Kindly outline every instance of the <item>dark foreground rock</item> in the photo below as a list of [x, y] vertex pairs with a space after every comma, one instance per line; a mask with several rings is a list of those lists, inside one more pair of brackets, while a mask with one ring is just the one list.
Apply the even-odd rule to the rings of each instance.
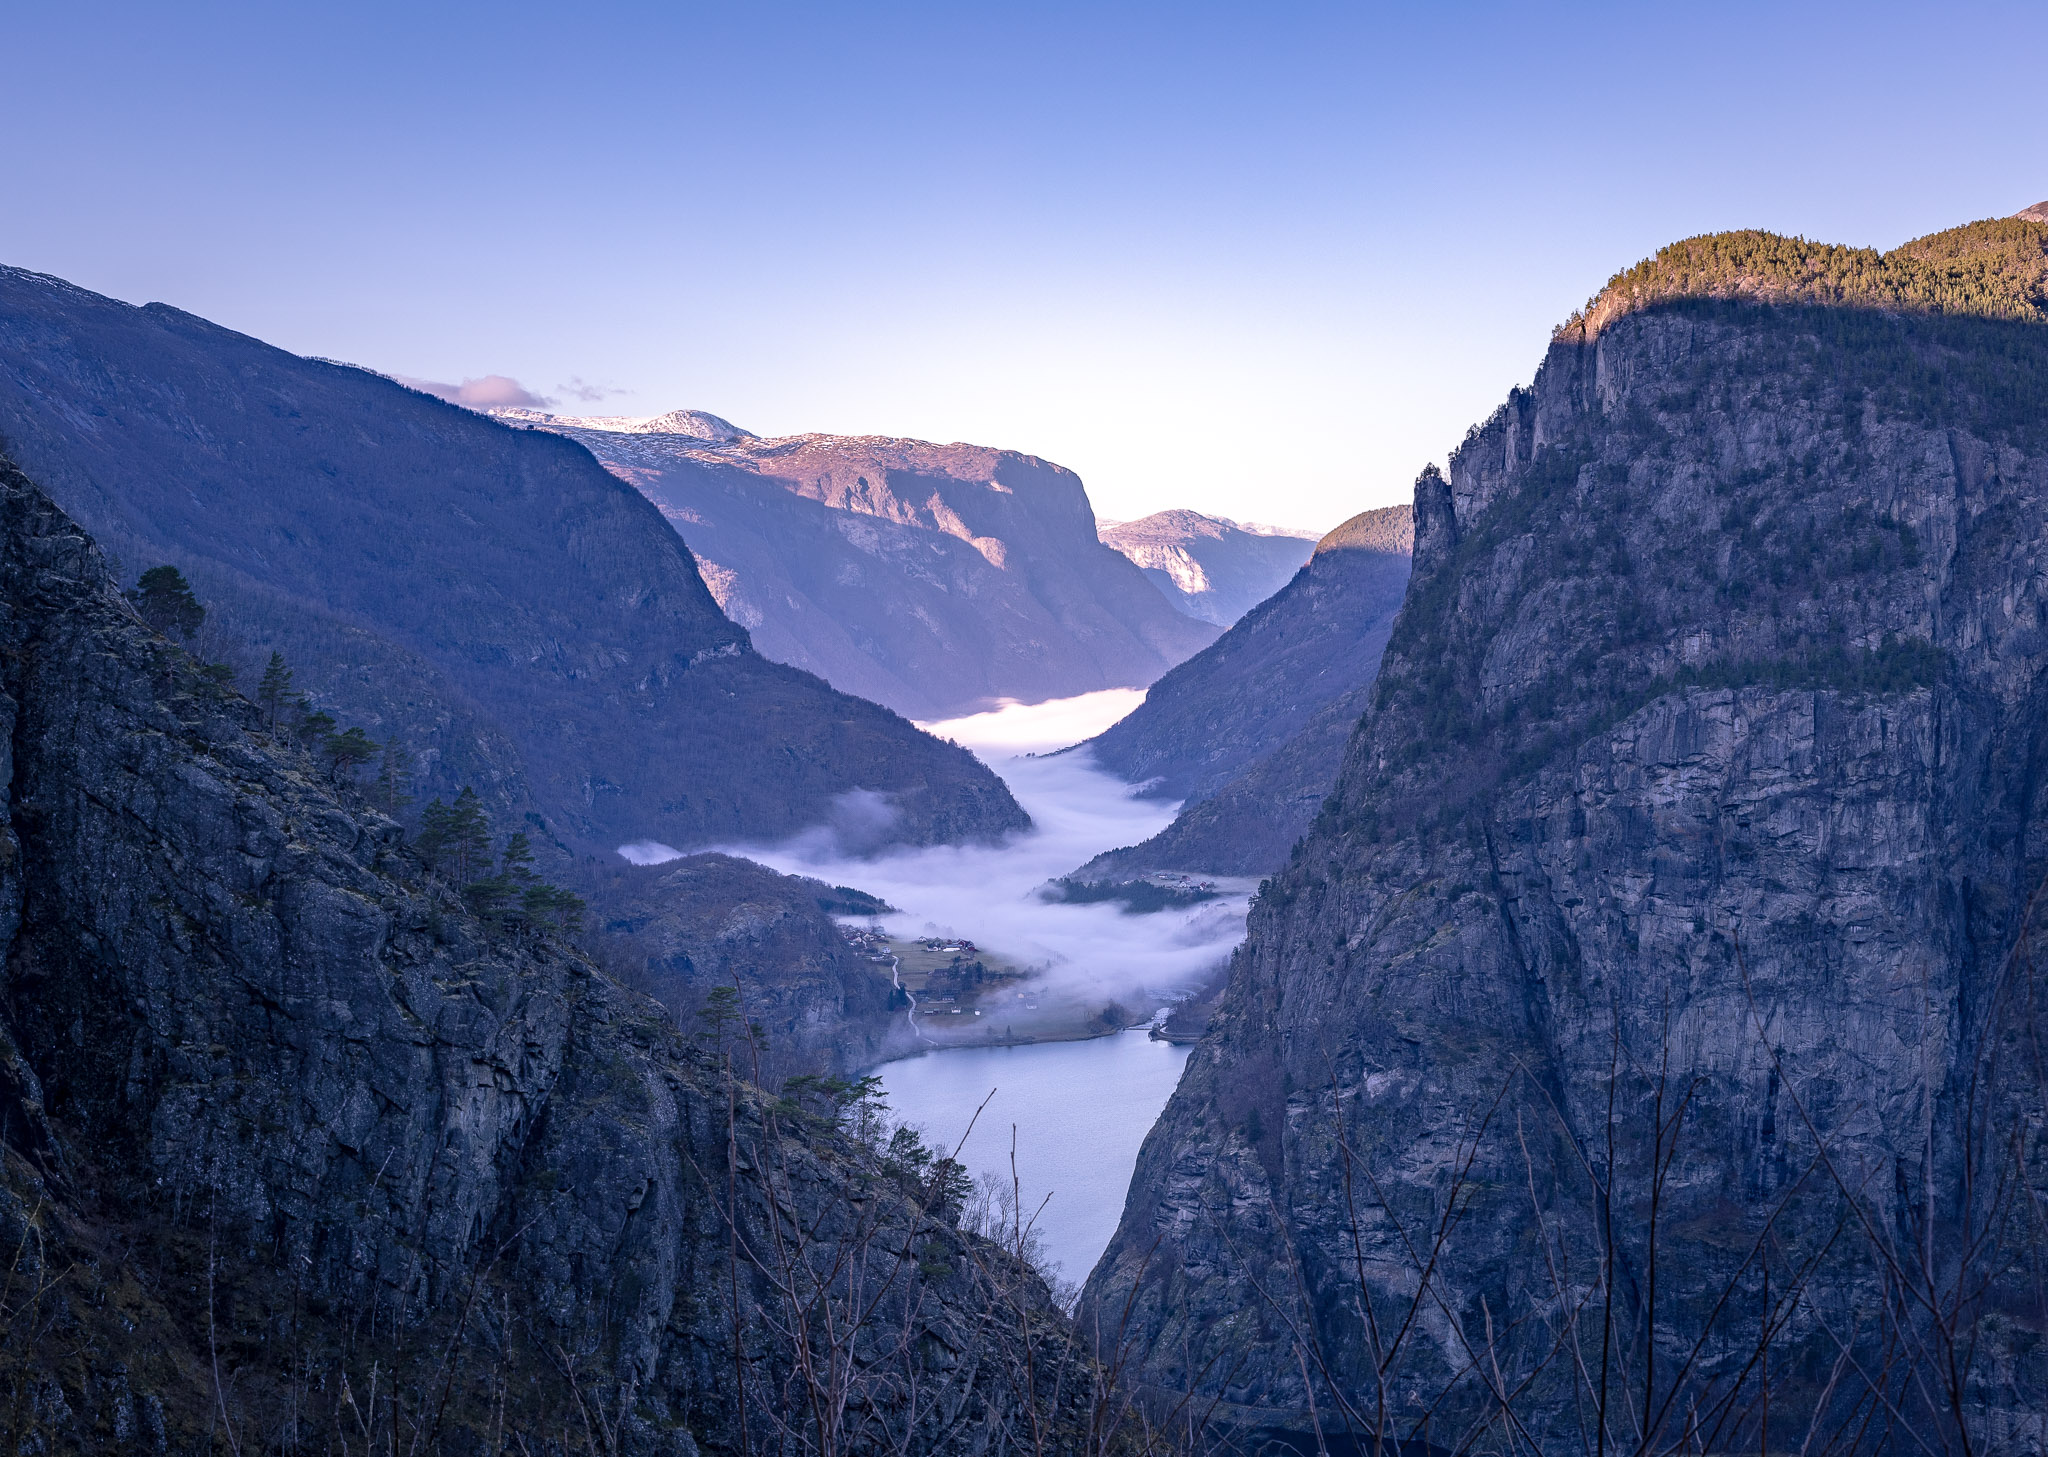
[[141, 625], [115, 593], [91, 541], [10, 466], [0, 470], [0, 706], [6, 719], [0, 913], [0, 1445], [20, 1452], [585, 1452], [1012, 1451], [1027, 1429], [1066, 1441], [1088, 1382], [1038, 1279], [953, 1224], [959, 1190], [936, 1185], [915, 1149], [877, 1150], [828, 1105], [778, 1103], [726, 1074], [733, 1029], [693, 1042], [655, 1002], [620, 988], [560, 941], [482, 924], [418, 868], [393, 825], [266, 740], [254, 710]]
[[2048, 228], [1998, 222], [1877, 255], [1752, 234], [1698, 241], [1634, 272], [1554, 343], [1535, 381], [1416, 486], [1416, 574], [1334, 792], [1291, 861], [1259, 897], [1222, 1006], [1141, 1156], [1120, 1232], [1089, 1284], [1082, 1316], [1110, 1320], [1132, 1300], [1133, 1359], [1156, 1386], [1218, 1400], [1248, 1425], [1430, 1442], [1440, 1450], [2037, 1452], [2048, 1390], [2044, 1311], [2043, 989], [2034, 963], [2048, 863], [2048, 348]]

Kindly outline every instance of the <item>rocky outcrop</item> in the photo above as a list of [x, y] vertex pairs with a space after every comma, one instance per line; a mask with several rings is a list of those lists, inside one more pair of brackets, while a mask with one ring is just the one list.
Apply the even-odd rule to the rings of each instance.
[[1068, 1335], [1037, 1278], [952, 1225], [951, 1200], [913, 1151], [851, 1138], [835, 1109], [781, 1104], [726, 1075], [732, 1029], [693, 1043], [658, 1004], [620, 988], [555, 938], [481, 923], [418, 868], [397, 829], [261, 733], [259, 714], [132, 616], [86, 535], [11, 467], [0, 467], [0, 713], [6, 720], [0, 895], [0, 1418], [8, 1449], [26, 1452], [381, 1451], [690, 1454], [702, 1450], [992, 1451], [1033, 1427], [1062, 1441], [1083, 1390]]
[[764, 440], [703, 412], [679, 411], [649, 419], [560, 416], [507, 409], [500, 418], [575, 438], [658, 507], [689, 544], [711, 589], [764, 654], [923, 721], [983, 710], [1003, 698], [1034, 702], [1115, 687], [1143, 686], [1214, 639], [1217, 630], [1174, 609], [1135, 566], [1097, 539], [1095, 519], [1080, 477], [1058, 465], [1014, 451], [890, 438], [806, 435]]
[[888, 966], [871, 962], [849, 945], [824, 907], [836, 893], [822, 882], [784, 875], [747, 860], [707, 853], [654, 866], [618, 868], [591, 887], [602, 928], [621, 942], [606, 953], [617, 960], [621, 979], [665, 1004], [685, 1027], [695, 1028], [707, 996], [714, 988], [737, 987], [740, 1014], [765, 1033], [761, 1081], [773, 1084], [791, 1073], [849, 1073], [869, 1068], [916, 1043]]
[[1409, 506], [1363, 512], [1328, 533], [1288, 585], [1248, 614], [1220, 640], [1153, 686], [1143, 705], [1086, 746], [1105, 768], [1160, 795], [1189, 801], [1171, 826], [1141, 845], [1109, 852], [1083, 869], [1090, 878], [1122, 878], [1157, 870], [1257, 876], [1278, 867], [1307, 827], [1334, 780], [1345, 742], [1361, 711], [1409, 577], [1414, 530]]
[[1227, 629], [1292, 579], [1314, 549], [1315, 534], [1248, 530], [1229, 520], [1178, 509], [1159, 512], [1136, 520], [1101, 524], [1098, 533], [1102, 541], [1137, 564], [1169, 600], [1189, 615]]
[[[2043, 1437], [2039, 1206], [2048, 1191], [2035, 1041], [2048, 1027], [2027, 935], [2038, 934], [2048, 838], [2048, 327], [1969, 311], [1754, 303], [1781, 294], [1769, 279], [1707, 299], [1657, 292], [1559, 335], [1535, 380], [1417, 485], [1415, 576], [1334, 790], [1304, 842], [1257, 900], [1221, 1009], [1142, 1154], [1120, 1232], [1089, 1283], [1082, 1314], [1133, 1311], [1135, 1358], [1158, 1387], [1220, 1398], [1245, 1426], [1419, 1437], [1439, 1449], [1595, 1450], [1601, 1439], [1636, 1450], [2034, 1451]], [[1970, 232], [1913, 246], [1970, 264]]]
[[1027, 822], [1001, 782], [967, 753], [931, 738], [892, 714], [755, 653], [745, 630], [721, 613], [683, 545], [659, 513], [568, 440], [510, 427], [353, 367], [296, 357], [159, 303], [137, 308], [35, 274], [0, 268], [0, 429], [16, 459], [118, 559], [126, 580], [163, 561], [182, 569], [209, 610], [208, 655], [234, 664], [251, 687], [272, 649], [281, 650], [321, 707], [407, 749], [420, 799], [474, 785], [499, 824], [526, 824], [543, 848], [607, 855], [620, 844], [649, 838], [682, 848], [778, 838], [830, 819], [837, 800], [860, 791], [887, 796], [893, 838], [919, 844], [994, 836]]

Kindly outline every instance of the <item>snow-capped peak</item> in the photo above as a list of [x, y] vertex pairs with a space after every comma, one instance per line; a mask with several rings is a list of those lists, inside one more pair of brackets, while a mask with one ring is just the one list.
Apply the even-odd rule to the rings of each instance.
[[503, 408], [490, 411], [497, 418], [545, 427], [576, 428], [626, 434], [655, 434], [678, 435], [717, 444], [727, 444], [756, 438], [753, 433], [709, 412], [681, 409], [650, 417], [560, 415], [520, 408]]

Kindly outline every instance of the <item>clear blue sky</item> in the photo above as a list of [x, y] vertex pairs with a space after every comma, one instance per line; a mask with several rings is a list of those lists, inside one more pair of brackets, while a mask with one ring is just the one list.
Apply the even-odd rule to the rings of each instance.
[[[2048, 199], [2048, 8], [2040, 4], [1613, 6], [667, 4], [8, 5], [6, 6], [6, 141], [0, 145], [0, 258], [133, 301], [163, 299], [289, 348], [438, 380], [504, 373], [571, 409], [640, 414], [696, 406], [766, 434], [818, 430], [959, 439], [1031, 450], [1081, 470], [1104, 516], [1174, 506], [1317, 527], [1395, 499], [1537, 364], [1550, 328], [1615, 271], [1675, 237], [1750, 225], [1875, 246]], [[577, 382], [621, 391], [591, 405], [568, 393]]]

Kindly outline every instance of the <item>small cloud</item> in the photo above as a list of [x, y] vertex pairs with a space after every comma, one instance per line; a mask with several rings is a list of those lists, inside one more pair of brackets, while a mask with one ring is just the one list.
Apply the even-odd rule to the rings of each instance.
[[571, 376], [567, 382], [556, 386], [560, 394], [584, 403], [596, 403], [609, 398], [630, 395], [635, 392], [621, 387], [590, 383], [577, 376]]
[[617, 853], [628, 862], [637, 866], [659, 865], [682, 857], [683, 852], [661, 842], [652, 840], [644, 840], [619, 846]]
[[495, 374], [464, 380], [460, 385], [403, 376], [393, 376], [401, 383], [459, 405], [478, 411], [512, 407], [542, 409], [555, 402], [530, 391], [514, 378]]

